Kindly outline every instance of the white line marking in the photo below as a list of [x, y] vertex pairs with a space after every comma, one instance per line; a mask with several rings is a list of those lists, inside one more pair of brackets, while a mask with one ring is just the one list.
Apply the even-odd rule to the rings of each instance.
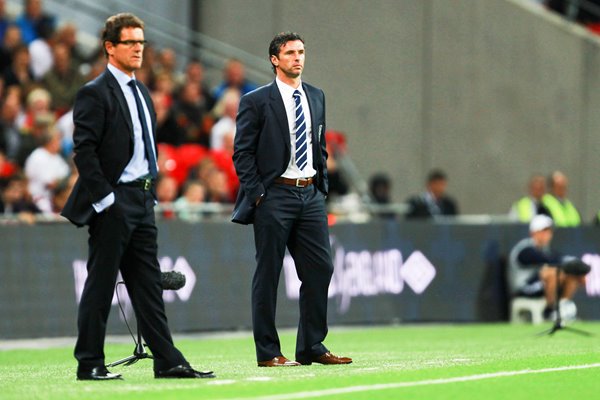
[[[449, 378], [421, 380], [423, 381], [401, 382], [384, 384], [362, 385], [331, 389], [300, 392], [283, 394], [268, 396], [259, 396], [264, 400], [281, 400], [300, 399], [369, 391], [383, 390], [409, 387], [433, 385], [439, 385], [452, 383], [473, 381], [503, 377], [509, 377], [522, 375], [547, 373], [596, 368], [600, 367], [600, 363], [589, 364], [540, 369], [535, 370], [531, 369], [512, 371], [503, 371], [499, 372], [464, 376]], [[246, 397], [242, 399], [258, 398], [256, 397]]]

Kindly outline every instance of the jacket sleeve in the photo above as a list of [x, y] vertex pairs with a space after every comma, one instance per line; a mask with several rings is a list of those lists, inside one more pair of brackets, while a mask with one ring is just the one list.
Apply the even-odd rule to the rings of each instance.
[[240, 183], [242, 189], [249, 200], [254, 201], [266, 192], [260, 176], [256, 159], [258, 143], [261, 131], [261, 122], [262, 118], [260, 109], [256, 106], [255, 101], [252, 97], [246, 95], [241, 98], [236, 121], [236, 133], [234, 143], [234, 148], [233, 161]]
[[97, 202], [107, 196], [113, 189], [103, 172], [98, 154], [98, 149], [102, 142], [104, 134], [104, 125], [105, 105], [94, 85], [86, 85], [79, 90], [76, 98], [73, 117], [75, 127], [73, 136], [74, 144], [74, 160], [79, 173], [82, 187], [90, 194], [91, 202]]
[[329, 184], [327, 167], [327, 163], [328, 155], [326, 141], [326, 107], [325, 96], [323, 92], [321, 91], [323, 106], [323, 119], [324, 123], [322, 129], [320, 141], [320, 149], [322, 157], [323, 162], [322, 169], [322, 176], [323, 184], [322, 186], [326, 195], [328, 194], [329, 190]]

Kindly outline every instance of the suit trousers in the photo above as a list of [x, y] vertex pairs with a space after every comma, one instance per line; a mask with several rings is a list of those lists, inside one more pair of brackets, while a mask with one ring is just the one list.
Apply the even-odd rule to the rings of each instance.
[[273, 184], [268, 189], [261, 203], [256, 209], [254, 229], [257, 265], [252, 284], [252, 309], [253, 331], [258, 361], [265, 361], [281, 355], [280, 342], [275, 324], [277, 292], [286, 246], [294, 260], [297, 273], [301, 283], [299, 298], [300, 314], [296, 347], [296, 360], [307, 361], [328, 351], [323, 343], [328, 331], [327, 322], [327, 312], [328, 290], [333, 271], [324, 195], [313, 185], [303, 188], [277, 184]]
[[153, 354], [155, 370], [164, 370], [180, 364], [188, 365], [184, 357], [175, 347], [168, 327], [162, 295], [161, 274], [157, 258], [157, 231], [153, 209], [154, 199], [151, 193], [140, 188], [127, 186], [116, 186], [115, 191], [115, 203], [108, 209], [94, 216], [89, 228], [89, 257], [87, 265], [88, 275], [80, 301], [78, 317], [78, 337], [74, 353], [81, 369], [105, 365], [103, 346], [106, 332], [106, 325], [110, 310], [118, 272], [121, 271], [137, 320], [138, 328]]

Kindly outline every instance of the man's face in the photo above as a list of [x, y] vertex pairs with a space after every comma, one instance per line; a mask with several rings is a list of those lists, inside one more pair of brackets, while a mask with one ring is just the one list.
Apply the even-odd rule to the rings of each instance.
[[534, 178], [530, 183], [529, 191], [531, 196], [536, 199], [541, 199], [545, 192], [546, 191], [545, 182], [544, 178]]
[[536, 232], [531, 232], [531, 236], [538, 247], [545, 247], [549, 245], [553, 237], [553, 231], [551, 228], [547, 228]]
[[559, 176], [554, 179], [552, 188], [553, 192], [553, 194], [557, 197], [562, 198], [566, 197], [568, 182], [567, 178], [563, 176]]
[[447, 181], [442, 179], [437, 179], [430, 182], [429, 181], [428, 188], [430, 193], [437, 199], [443, 197], [446, 191], [447, 185]]
[[109, 56], [109, 61], [116, 67], [129, 75], [142, 66], [143, 54], [144, 46], [138, 42], [144, 40], [144, 32], [141, 28], [131, 27], [127, 27], [122, 29], [120, 38], [120, 42], [132, 41], [136, 41], [136, 44], [106, 42], [105, 46]]
[[280, 73], [289, 78], [296, 78], [300, 76], [303, 70], [305, 59], [305, 53], [304, 44], [301, 40], [287, 41], [280, 49], [278, 56], [271, 56], [271, 61], [276, 68], [278, 74]]

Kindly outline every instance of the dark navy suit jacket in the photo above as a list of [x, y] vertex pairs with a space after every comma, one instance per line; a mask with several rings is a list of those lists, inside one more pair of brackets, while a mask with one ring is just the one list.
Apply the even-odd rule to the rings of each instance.
[[[286, 171], [291, 155], [290, 130], [283, 100], [276, 83], [274, 81], [241, 97], [236, 123], [233, 160], [240, 182], [240, 188], [232, 217], [233, 222], [245, 224], [253, 223], [255, 203], [260, 196], [265, 194], [271, 184]], [[303, 89], [306, 94], [311, 115], [313, 165], [317, 173], [315, 177], [317, 188], [325, 194], [328, 194], [328, 182], [326, 164], [327, 157], [325, 135], [325, 98], [322, 90], [303, 82]]]
[[[78, 226], [88, 225], [96, 213], [92, 204], [101, 200], [112, 192], [133, 154], [134, 141], [133, 126], [129, 109], [122, 91], [116, 79], [107, 68], [101, 75], [81, 88], [76, 97], [73, 117], [75, 126], [74, 135], [74, 160], [79, 172], [79, 177], [69, 198], [61, 214]], [[154, 134], [156, 125], [156, 116], [148, 89], [138, 81], [138, 86], [144, 98], [151, 115], [152, 126], [151, 133]]]

